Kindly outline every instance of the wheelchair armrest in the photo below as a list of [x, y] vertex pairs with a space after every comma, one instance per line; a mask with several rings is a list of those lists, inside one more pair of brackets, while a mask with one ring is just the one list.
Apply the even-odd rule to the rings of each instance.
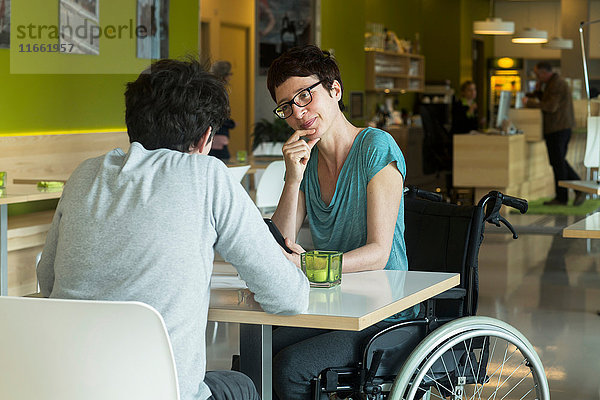
[[440, 294], [433, 297], [432, 299], [436, 300], [451, 299], [458, 299], [465, 298], [467, 294], [467, 293], [466, 289], [460, 288], [452, 288]]

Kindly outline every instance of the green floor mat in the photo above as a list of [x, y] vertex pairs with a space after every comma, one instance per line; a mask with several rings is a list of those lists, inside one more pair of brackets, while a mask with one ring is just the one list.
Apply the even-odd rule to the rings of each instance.
[[[568, 205], [543, 205], [543, 202], [551, 199], [549, 198], [536, 199], [538, 200], [529, 201], [529, 206], [527, 214], [536, 215], [542, 214], [553, 215], [564, 215], [583, 216], [593, 212], [600, 208], [600, 199], [587, 199], [581, 206], [572, 206], [573, 199], [569, 200]], [[511, 208], [511, 212], [518, 212], [518, 211]]]

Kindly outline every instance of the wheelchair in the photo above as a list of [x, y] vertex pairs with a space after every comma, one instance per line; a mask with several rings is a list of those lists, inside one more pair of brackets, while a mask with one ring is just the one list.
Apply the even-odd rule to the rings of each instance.
[[[324, 398], [376, 400], [451, 399], [533, 399], [546, 400], [550, 398], [548, 384], [541, 361], [529, 341], [513, 327], [499, 320], [476, 315], [478, 295], [478, 254], [486, 223], [507, 227], [517, 240], [518, 235], [508, 221], [499, 213], [503, 205], [515, 208], [524, 214], [528, 209], [527, 201], [494, 191], [489, 192], [475, 206], [460, 206], [443, 202], [441, 195], [410, 187], [405, 190], [405, 239], [410, 270], [461, 273], [461, 285], [433, 298], [421, 305], [421, 312], [417, 319], [397, 323], [371, 337], [364, 345], [361, 361], [354, 367], [328, 368], [312, 381], [313, 399], [320, 400]], [[403, 329], [408, 326], [418, 326], [422, 339], [414, 349], [402, 347]]]

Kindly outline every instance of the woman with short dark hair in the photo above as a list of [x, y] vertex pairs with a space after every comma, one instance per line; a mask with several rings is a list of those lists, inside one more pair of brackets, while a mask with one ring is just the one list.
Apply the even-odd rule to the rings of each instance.
[[[278, 118], [285, 119], [294, 132], [283, 146], [286, 169], [285, 185], [277, 209], [272, 218], [287, 239], [288, 246], [296, 251], [297, 265], [302, 248], [295, 243], [296, 236], [305, 218], [308, 218], [315, 248], [323, 250], [335, 250], [344, 252], [342, 269], [344, 273], [380, 269], [407, 270], [408, 266], [404, 238], [403, 182], [406, 171], [405, 160], [394, 139], [386, 132], [376, 128], [355, 127], [343, 113], [343, 86], [338, 66], [332, 54], [310, 45], [289, 50], [273, 62], [268, 71], [267, 86], [277, 106], [274, 111]], [[309, 380], [327, 367], [348, 365], [358, 361], [359, 347], [365, 338], [393, 323], [383, 322], [360, 332], [335, 331], [289, 328], [276, 328], [273, 338], [274, 368], [273, 389], [281, 399], [307, 399], [310, 392]], [[395, 316], [392, 322], [414, 317], [419, 308], [412, 308]], [[407, 331], [407, 343], [413, 339], [412, 331]]]

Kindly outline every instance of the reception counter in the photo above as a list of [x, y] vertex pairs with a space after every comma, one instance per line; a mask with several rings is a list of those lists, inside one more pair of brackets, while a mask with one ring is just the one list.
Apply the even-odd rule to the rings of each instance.
[[506, 135], [495, 135], [480, 133], [475, 134], [455, 135], [453, 139], [453, 187], [474, 188], [474, 200], [477, 201], [490, 190], [498, 190], [507, 194], [532, 200], [539, 198], [552, 196], [554, 192], [553, 173], [548, 160], [546, 148], [544, 141], [528, 141], [526, 134]]
[[522, 131], [527, 142], [534, 142], [543, 141], [543, 126], [541, 110], [534, 108], [523, 108], [519, 109], [510, 109], [508, 115], [509, 119], [518, 130]]
[[467, 187], [512, 187], [525, 181], [525, 135], [505, 135], [470, 134], [466, 135], [454, 135], [454, 145], [453, 180], [454, 186]]

